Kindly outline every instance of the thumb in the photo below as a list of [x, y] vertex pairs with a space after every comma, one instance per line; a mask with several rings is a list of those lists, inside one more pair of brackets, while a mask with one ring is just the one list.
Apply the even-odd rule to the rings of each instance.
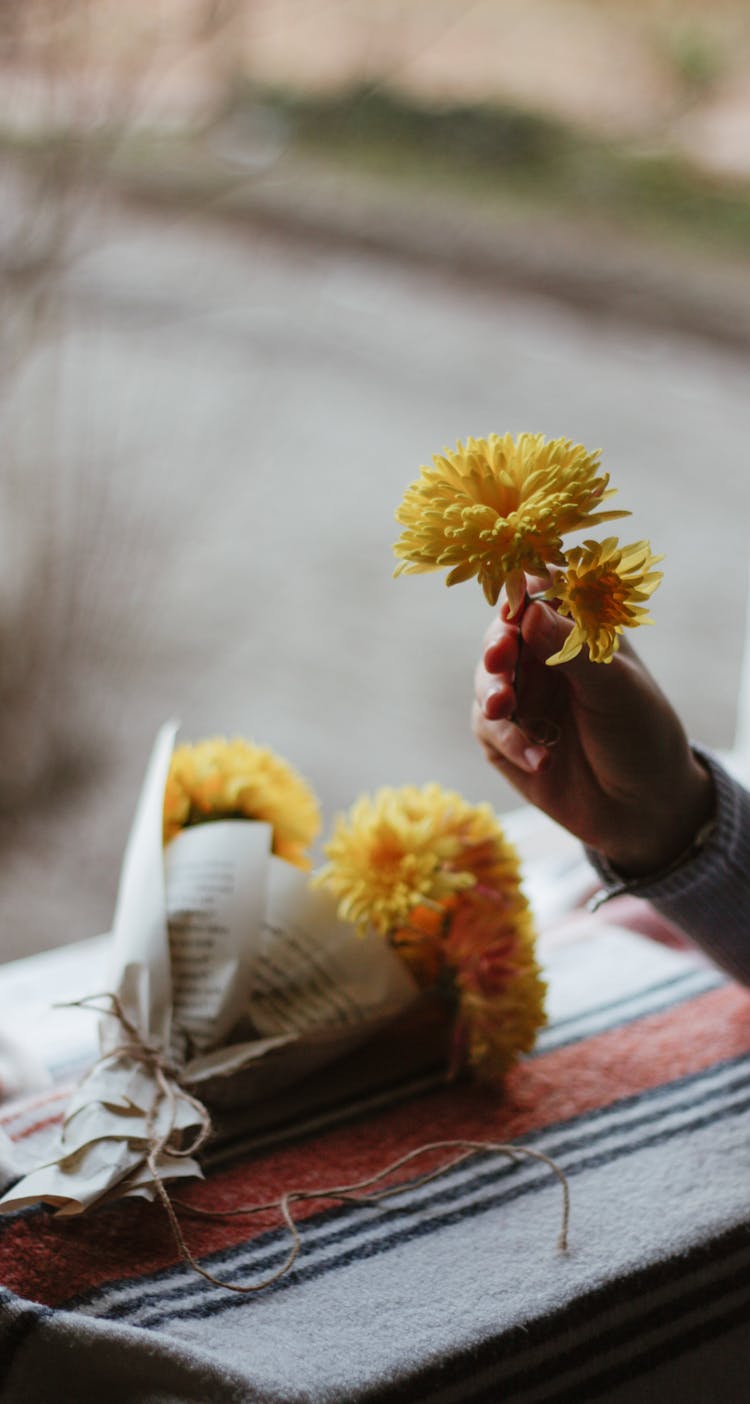
[[[535, 601], [526, 609], [521, 626], [523, 638], [530, 651], [539, 661], [544, 662], [562, 649], [574, 626], [571, 620], [561, 615], [547, 603]], [[585, 644], [580, 653], [568, 662], [556, 665], [550, 671], [558, 672], [565, 677], [579, 695], [599, 696], [610, 693], [620, 688], [619, 668], [612, 672], [612, 666], [591, 663]]]

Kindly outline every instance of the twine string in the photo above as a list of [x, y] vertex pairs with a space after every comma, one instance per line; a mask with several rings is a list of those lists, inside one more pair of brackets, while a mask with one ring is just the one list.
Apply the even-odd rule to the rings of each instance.
[[[205, 1208], [169, 1195], [158, 1162], [163, 1153], [179, 1157], [193, 1156], [203, 1147], [213, 1131], [210, 1115], [204, 1104], [178, 1084], [177, 1073], [159, 1047], [142, 1038], [116, 994], [109, 992], [82, 998], [60, 1007], [81, 1007], [116, 1018], [128, 1039], [103, 1055], [95, 1066], [117, 1057], [131, 1057], [153, 1073], [156, 1085], [154, 1097], [146, 1117], [147, 1149], [145, 1159], [153, 1181], [154, 1190], [166, 1214], [181, 1261], [210, 1284], [240, 1294], [258, 1293], [277, 1283], [293, 1268], [301, 1248], [300, 1232], [291, 1205], [321, 1200], [338, 1200], [346, 1203], [375, 1206], [404, 1192], [423, 1187], [480, 1153], [500, 1154], [517, 1163], [525, 1157], [546, 1165], [559, 1180], [562, 1191], [562, 1214], [557, 1246], [561, 1253], [567, 1252], [570, 1211], [569, 1183], [564, 1171], [550, 1156], [535, 1148], [498, 1142], [463, 1139], [436, 1140], [413, 1148], [385, 1167], [351, 1184], [285, 1191], [276, 1201], [225, 1208]], [[208, 1219], [248, 1216], [278, 1211], [292, 1240], [288, 1254], [280, 1266], [268, 1276], [251, 1284], [230, 1283], [215, 1276], [200, 1264], [188, 1246], [176, 1210], [176, 1206], [195, 1217]], [[453, 1157], [414, 1179], [383, 1185], [393, 1174], [426, 1154], [441, 1151], [458, 1151]], [[178, 1097], [195, 1109], [199, 1124], [195, 1138], [185, 1147], [173, 1138], [180, 1135], [175, 1123]], [[155, 1129], [160, 1108], [165, 1102], [168, 1110], [165, 1129], [158, 1133]], [[109, 1006], [98, 1005], [98, 1000], [109, 1000]]]
[[[204, 1103], [187, 1091], [178, 1081], [178, 1072], [159, 1044], [145, 1039], [127, 1013], [118, 993], [104, 992], [54, 1006], [62, 1008], [84, 1008], [116, 1019], [127, 1036], [126, 1040], [107, 1051], [94, 1063], [93, 1069], [108, 1062], [126, 1057], [140, 1064], [148, 1071], [153, 1073], [156, 1084], [156, 1094], [146, 1115], [146, 1129], [151, 1153], [156, 1160], [164, 1152], [178, 1158], [188, 1158], [197, 1154], [208, 1140], [212, 1132], [211, 1117]], [[192, 1141], [184, 1145], [175, 1126], [175, 1121], [178, 1099], [189, 1105], [196, 1114], [198, 1129]], [[168, 1108], [167, 1129], [157, 1137], [154, 1131], [160, 1107], [165, 1102]], [[99, 1000], [109, 1000], [109, 1006], [99, 1004]]]

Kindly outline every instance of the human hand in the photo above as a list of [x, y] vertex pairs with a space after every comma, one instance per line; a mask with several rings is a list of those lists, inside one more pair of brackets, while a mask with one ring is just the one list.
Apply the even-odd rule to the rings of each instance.
[[[610, 664], [592, 664], [584, 651], [567, 664], [547, 668], [545, 660], [561, 648], [573, 625], [547, 604], [536, 600], [527, 607], [520, 623], [509, 621], [505, 605], [487, 632], [483, 656], [476, 670], [473, 727], [489, 761], [530, 801], [592, 848], [602, 853], [624, 876], [637, 877], [653, 873], [678, 858], [711, 815], [715, 801], [712, 779], [691, 750], [679, 718], [639, 658], [625, 640]], [[555, 745], [542, 744], [543, 731], [551, 727], [556, 733]]]

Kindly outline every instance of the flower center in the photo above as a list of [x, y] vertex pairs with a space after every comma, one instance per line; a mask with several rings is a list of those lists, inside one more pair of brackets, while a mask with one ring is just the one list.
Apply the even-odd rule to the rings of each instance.
[[581, 617], [601, 623], [617, 624], [627, 617], [623, 608], [627, 593], [624, 583], [615, 570], [607, 570], [596, 574], [588, 574], [577, 581], [570, 592], [577, 614]]

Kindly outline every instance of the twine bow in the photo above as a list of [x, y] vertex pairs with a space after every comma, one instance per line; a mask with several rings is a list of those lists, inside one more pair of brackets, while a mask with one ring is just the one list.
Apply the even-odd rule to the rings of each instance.
[[[141, 1065], [154, 1076], [157, 1092], [145, 1117], [149, 1145], [146, 1160], [156, 1182], [159, 1178], [155, 1163], [161, 1154], [185, 1158], [197, 1155], [212, 1133], [212, 1121], [206, 1106], [180, 1084], [178, 1070], [165, 1055], [160, 1044], [143, 1037], [127, 1013], [117, 993], [106, 992], [81, 998], [59, 1007], [82, 1008], [116, 1018], [126, 1036], [125, 1040], [103, 1054], [94, 1066], [99, 1066], [109, 1061], [126, 1057]], [[196, 1137], [186, 1146], [182, 1144], [180, 1133], [175, 1126], [175, 1116], [178, 1099], [184, 1101], [195, 1111], [199, 1127]], [[167, 1130], [157, 1135], [155, 1128], [162, 1102], [167, 1104]], [[110, 1008], [94, 1002], [103, 999], [110, 1000]]]
[[[567, 1252], [570, 1209], [569, 1180], [559, 1165], [543, 1152], [526, 1146], [466, 1139], [440, 1140], [420, 1145], [373, 1174], [350, 1184], [284, 1192], [279, 1199], [260, 1204], [222, 1209], [202, 1208], [169, 1195], [157, 1164], [162, 1153], [184, 1158], [196, 1155], [212, 1134], [212, 1121], [206, 1106], [179, 1084], [177, 1072], [158, 1045], [142, 1037], [115, 992], [89, 996], [60, 1007], [80, 1007], [116, 1018], [127, 1038], [102, 1056], [95, 1066], [120, 1057], [129, 1057], [153, 1074], [156, 1085], [154, 1098], [146, 1118], [147, 1146], [145, 1160], [152, 1177], [155, 1192], [164, 1209], [182, 1262], [212, 1285], [240, 1294], [257, 1293], [275, 1284], [291, 1270], [302, 1248], [299, 1230], [291, 1205], [319, 1200], [337, 1200], [351, 1204], [376, 1205], [407, 1190], [420, 1188], [480, 1153], [500, 1154], [515, 1162], [528, 1158], [545, 1164], [559, 1180], [562, 1190], [562, 1218], [557, 1243], [558, 1251]], [[286, 1258], [277, 1270], [257, 1283], [237, 1284], [217, 1278], [200, 1264], [187, 1245], [175, 1206], [198, 1218], [248, 1217], [277, 1209], [293, 1241]], [[459, 1151], [449, 1160], [415, 1179], [371, 1190], [406, 1165], [433, 1151]], [[199, 1130], [188, 1146], [181, 1145], [181, 1134], [174, 1124], [178, 1097], [193, 1107], [199, 1122]], [[155, 1128], [162, 1104], [167, 1103], [166, 1129], [158, 1133]], [[94, 1002], [109, 999], [109, 1008]]]

